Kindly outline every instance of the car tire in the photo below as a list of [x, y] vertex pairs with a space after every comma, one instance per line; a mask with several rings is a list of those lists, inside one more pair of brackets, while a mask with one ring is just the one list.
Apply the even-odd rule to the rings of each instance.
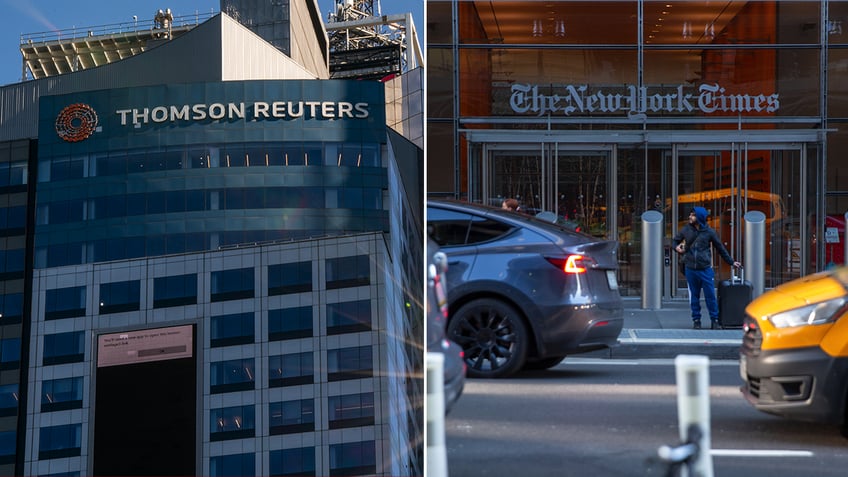
[[543, 370], [551, 368], [557, 365], [564, 360], [566, 356], [555, 356], [541, 359], [527, 360], [524, 366], [524, 369], [533, 370]]
[[524, 365], [529, 341], [526, 327], [520, 314], [511, 306], [497, 299], [484, 298], [473, 300], [465, 304], [454, 313], [448, 326], [448, 335], [450, 339], [460, 345], [463, 349], [467, 366], [467, 376], [474, 378], [499, 378], [508, 376], [518, 371]]

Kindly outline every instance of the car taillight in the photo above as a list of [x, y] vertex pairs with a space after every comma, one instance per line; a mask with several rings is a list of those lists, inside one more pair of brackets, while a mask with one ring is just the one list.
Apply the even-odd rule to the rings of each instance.
[[586, 269], [592, 267], [596, 264], [595, 260], [590, 257], [577, 254], [573, 254], [564, 259], [560, 258], [555, 258], [545, 257], [548, 261], [565, 272], [571, 274], [578, 274], [585, 273]]

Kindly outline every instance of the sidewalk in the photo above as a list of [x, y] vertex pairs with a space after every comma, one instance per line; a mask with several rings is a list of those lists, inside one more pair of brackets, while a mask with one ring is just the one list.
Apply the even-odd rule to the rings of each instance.
[[591, 357], [621, 359], [666, 358], [670, 359], [680, 354], [698, 354], [705, 355], [712, 359], [737, 359], [743, 333], [741, 329], [723, 330], [711, 330], [706, 308], [702, 300], [702, 310], [704, 314], [702, 322], [706, 329], [697, 330], [693, 329], [688, 300], [664, 301], [660, 309], [652, 310], [642, 309], [641, 297], [628, 297], [624, 299], [624, 326], [619, 339], [620, 345], [610, 349], [581, 354], [580, 357]]

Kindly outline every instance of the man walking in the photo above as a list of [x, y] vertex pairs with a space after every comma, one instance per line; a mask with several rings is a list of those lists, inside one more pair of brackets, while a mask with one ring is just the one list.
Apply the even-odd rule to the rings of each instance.
[[701, 318], [700, 295], [702, 290], [711, 321], [711, 329], [718, 329], [718, 305], [715, 292], [714, 271], [712, 267], [711, 245], [715, 247], [722, 259], [734, 267], [741, 268], [741, 264], [733, 259], [718, 237], [716, 233], [707, 223], [708, 211], [702, 207], [695, 207], [689, 215], [688, 222], [673, 238], [673, 243], [676, 251], [681, 254], [685, 265], [685, 274], [689, 291], [690, 304], [694, 329], [701, 329]]

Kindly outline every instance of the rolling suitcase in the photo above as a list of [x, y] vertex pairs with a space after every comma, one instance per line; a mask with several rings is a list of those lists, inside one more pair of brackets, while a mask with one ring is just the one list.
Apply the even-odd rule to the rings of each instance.
[[719, 325], [723, 328], [742, 328], [745, 314], [745, 308], [752, 300], [752, 296], [753, 288], [751, 282], [744, 279], [744, 270], [740, 269], [740, 275], [738, 278], [732, 269], [730, 279], [720, 281], [718, 289]]

